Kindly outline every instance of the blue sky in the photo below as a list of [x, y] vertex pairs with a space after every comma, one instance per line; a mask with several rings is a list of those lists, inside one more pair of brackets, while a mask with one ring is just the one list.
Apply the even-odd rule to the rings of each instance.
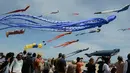
[[[120, 32], [122, 31], [117, 31], [118, 29], [123, 28], [128, 28], [130, 27], [129, 23], [130, 19], [129, 20], [130, 14], [130, 9], [127, 10], [127, 11], [119, 13], [115, 13], [98, 15], [94, 15], [94, 12], [112, 9], [116, 9], [124, 6], [130, 2], [129, 0], [1, 0], [0, 3], [0, 14], [6, 13], [6, 12], [26, 7], [28, 5], [32, 6], [23, 14], [28, 14], [38, 16], [42, 15], [50, 19], [60, 21], [60, 20], [65, 21], [75, 21], [87, 19], [97, 17], [106, 18], [110, 15], [117, 15], [117, 17], [114, 21], [109, 24], [105, 25], [101, 27], [102, 31], [99, 33], [91, 34], [87, 34], [83, 36], [81, 36], [75, 37], [74, 35], [79, 32], [75, 32], [72, 34], [59, 39], [48, 44], [41, 49], [32, 49], [28, 51], [33, 52], [42, 52], [44, 56], [44, 57], [48, 58], [57, 57], [57, 55], [60, 51], [61, 52], [65, 54], [72, 52], [78, 49], [87, 48], [85, 47], [90, 47], [89, 51], [84, 52], [69, 58], [67, 59], [75, 59], [78, 55], [86, 59], [84, 60], [86, 60], [90, 59], [83, 54], [86, 53], [90, 53], [97, 50], [108, 49], [120, 48], [120, 50], [121, 50], [119, 54], [113, 57], [112, 56], [112, 61], [115, 61], [117, 56], [120, 55], [124, 57], [126, 60], [126, 56], [130, 51], [130, 44], [129, 46], [130, 40], [130, 31]], [[9, 36], [9, 38], [6, 38], [5, 33], [6, 31], [15, 30], [13, 29], [8, 29], [6, 30], [0, 31], [0, 47], [1, 45], [0, 51], [7, 52], [11, 51], [14, 52], [21, 52], [26, 44], [35, 43], [40, 43], [44, 40], [48, 40], [54, 37], [59, 34], [61, 34], [61, 32], [47, 32], [32, 30], [27, 29], [25, 33], [26, 34], [21, 35]], [[75, 43], [64, 48], [52, 48], [52, 47], [63, 43], [67, 41], [74, 40], [76, 40], [77, 39], [81, 40], [77, 43]], [[57, 10], [61, 11], [57, 14], [54, 15], [48, 14], [53, 11], [57, 11]], [[79, 14], [78, 16], [74, 16], [71, 14], [75, 12], [78, 12]], [[85, 30], [83, 31], [79, 31], [82, 32], [86, 32], [90, 30]]]

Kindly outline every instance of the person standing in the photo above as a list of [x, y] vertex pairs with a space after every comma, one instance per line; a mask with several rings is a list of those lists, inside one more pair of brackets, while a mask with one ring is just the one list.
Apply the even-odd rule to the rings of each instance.
[[10, 72], [13, 73], [22, 73], [23, 60], [22, 59], [22, 54], [20, 54], [22, 53], [18, 54], [16, 58], [15, 58], [10, 66]]
[[71, 64], [68, 65], [67, 72], [65, 73], [76, 73], [76, 61], [74, 59]]
[[119, 61], [115, 63], [116, 68], [117, 70], [116, 69], [117, 73], [123, 73], [124, 62], [122, 57], [120, 56], [118, 56], [117, 60]]
[[63, 53], [62, 57], [58, 62], [58, 73], [65, 73], [66, 71], [66, 66], [65, 55]]
[[32, 64], [33, 66], [32, 61], [31, 53], [28, 53], [26, 57], [23, 61], [22, 73], [32, 73]]
[[126, 60], [124, 65], [124, 69], [123, 73], [130, 73], [130, 52], [127, 56], [128, 59]]
[[81, 62], [81, 58], [79, 57], [77, 57], [76, 69], [76, 73], [82, 73], [82, 69], [83, 63]]
[[44, 61], [41, 56], [42, 55], [38, 54], [34, 64], [35, 64], [35, 73], [41, 73], [43, 71], [41, 69], [44, 63]]
[[54, 62], [55, 69], [54, 73], [58, 73], [58, 62], [62, 57], [62, 53], [59, 53], [57, 60], [56, 58]]
[[103, 73], [111, 73], [111, 70], [109, 66], [110, 62], [110, 58], [107, 58], [107, 56], [104, 60], [105, 62], [102, 69], [103, 71]]
[[86, 66], [88, 71], [86, 72], [89, 73], [95, 73], [95, 69], [96, 71], [95, 66], [94, 59], [92, 58], [91, 57], [88, 64], [86, 64]]

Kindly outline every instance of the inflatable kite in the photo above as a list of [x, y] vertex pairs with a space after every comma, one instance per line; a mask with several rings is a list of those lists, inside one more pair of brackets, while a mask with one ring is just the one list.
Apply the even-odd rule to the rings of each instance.
[[13, 13], [22, 12], [26, 11], [30, 6], [28, 5], [25, 9], [21, 9], [15, 10], [4, 14], [9, 14]]
[[54, 48], [63, 47], [65, 47], [71, 44], [79, 41], [78, 38], [77, 40], [69, 41], [70, 42], [65, 42], [65, 43], [58, 46], [54, 46]]
[[123, 31], [130, 30], [130, 28], [125, 28], [127, 29], [118, 29]]
[[85, 55], [89, 56], [87, 57], [96, 56], [113, 56], [120, 52], [120, 49], [115, 49], [111, 50], [102, 50], [98, 51], [88, 54], [86, 53]]
[[66, 35], [68, 35], [72, 33], [73, 32], [67, 32], [62, 34], [61, 34], [57, 36], [52, 39], [47, 41], [48, 42], [52, 42], [52, 41], [62, 37]]
[[89, 48], [77, 50], [71, 53], [67, 54], [66, 53], [66, 58], [70, 57], [77, 54], [88, 50], [90, 48], [88, 47]]
[[10, 31], [6, 32], [6, 37], [9, 37], [9, 35], [13, 35], [20, 34], [24, 34], [25, 30], [26, 29], [20, 29], [22, 30], [18, 30]]
[[59, 13], [59, 10], [55, 11], [57, 12], [52, 12], [49, 14], [55, 14]]
[[42, 48], [43, 44], [42, 43], [38, 44], [34, 43], [33, 44], [29, 44], [24, 47], [24, 50], [26, 50], [34, 48]]
[[38, 30], [45, 31], [61, 32], [72, 32], [84, 30], [92, 28], [99, 27], [99, 28], [103, 25], [107, 24], [112, 21], [115, 20], [116, 16], [114, 15], [109, 16], [107, 19], [99, 18], [91, 18], [91, 19], [72, 22], [68, 21], [54, 21], [46, 19], [43, 17], [34, 16], [21, 14], [11, 14], [13, 15], [8, 15], [4, 17], [3, 16], [0, 20], [0, 24], [7, 27], [1, 28], [0, 29], [1, 30], [12, 28], [22, 28]]
[[128, 9], [130, 5], [130, 4], [127, 5], [123, 7], [123, 8], [111, 10], [104, 11], [98, 12], [93, 13], [95, 14], [105, 14], [115, 12], [119, 13], [120, 12], [128, 10]]
[[[101, 29], [95, 29], [97, 30], [92, 30], [87, 33], [96, 33], [97, 31], [97, 33], [101, 31]], [[77, 34], [74, 36], [77, 36], [86, 34], [88, 34], [84, 32], [82, 33]]]

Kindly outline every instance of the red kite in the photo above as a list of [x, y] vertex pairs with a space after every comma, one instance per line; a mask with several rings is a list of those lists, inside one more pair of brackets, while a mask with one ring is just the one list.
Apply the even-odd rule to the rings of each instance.
[[71, 32], [66, 32], [68, 33], [64, 33], [57, 36], [52, 39], [47, 41], [48, 42], [50, 42], [57, 39], [69, 34], [73, 33]]
[[60, 47], [62, 47], [60, 46], [65, 47], [71, 44], [79, 41], [78, 38], [77, 40], [69, 41], [70, 42], [65, 42], [65, 43], [58, 46], [54, 46], [54, 48]]
[[15, 10], [4, 14], [9, 14], [13, 13], [22, 12], [26, 11], [30, 6], [29, 4], [25, 9], [21, 9]]

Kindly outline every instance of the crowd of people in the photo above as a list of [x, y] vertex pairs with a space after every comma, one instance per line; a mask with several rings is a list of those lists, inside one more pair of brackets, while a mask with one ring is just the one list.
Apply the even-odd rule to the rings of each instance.
[[[88, 63], [84, 63], [83, 60], [83, 58], [79, 57], [77, 57], [77, 59], [72, 61], [68, 63], [65, 58], [65, 54], [59, 53], [58, 58], [47, 59], [43, 59], [41, 54], [32, 53], [24, 51], [22, 52], [21, 52], [15, 57], [13, 52], [8, 52], [5, 57], [3, 53], [0, 53], [0, 73], [130, 73], [130, 54], [128, 54], [127, 58], [129, 58], [125, 61], [124, 61], [122, 56], [118, 56], [117, 60], [119, 60], [115, 63], [113, 64], [109, 63], [111, 62], [111, 57], [107, 56], [108, 57], [101, 56], [103, 57], [98, 57], [96, 61], [95, 62], [93, 57], [90, 58]], [[85, 70], [83, 69], [86, 68]], [[102, 60], [99, 60], [100, 59]]]

